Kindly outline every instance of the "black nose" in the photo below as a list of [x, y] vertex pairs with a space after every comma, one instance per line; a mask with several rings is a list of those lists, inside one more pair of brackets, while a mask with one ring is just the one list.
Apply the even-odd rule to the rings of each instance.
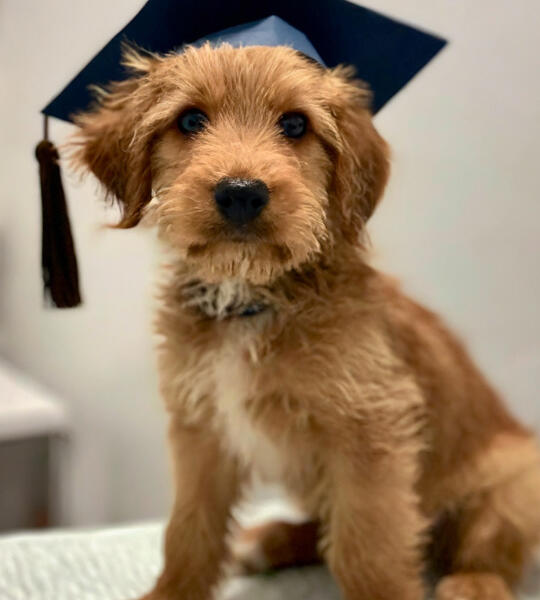
[[235, 225], [240, 226], [246, 224], [256, 218], [261, 212], [269, 200], [269, 190], [263, 181], [259, 180], [250, 180], [238, 178], [231, 178], [227, 177], [220, 180], [215, 189], [215, 200], [219, 210], [223, 217]]

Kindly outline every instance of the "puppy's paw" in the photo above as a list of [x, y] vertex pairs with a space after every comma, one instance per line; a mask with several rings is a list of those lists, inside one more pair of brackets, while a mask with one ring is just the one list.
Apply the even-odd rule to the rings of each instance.
[[488, 573], [458, 573], [458, 574], [446, 576], [438, 584], [436, 590], [436, 600], [514, 600], [514, 596], [502, 578], [496, 574]]

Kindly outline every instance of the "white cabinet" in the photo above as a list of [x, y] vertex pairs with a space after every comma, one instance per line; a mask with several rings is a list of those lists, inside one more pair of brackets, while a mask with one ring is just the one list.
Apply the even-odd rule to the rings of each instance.
[[67, 455], [69, 444], [69, 419], [61, 401], [30, 380], [25, 374], [0, 361], [0, 531], [27, 529], [62, 524], [61, 488], [66, 485]]

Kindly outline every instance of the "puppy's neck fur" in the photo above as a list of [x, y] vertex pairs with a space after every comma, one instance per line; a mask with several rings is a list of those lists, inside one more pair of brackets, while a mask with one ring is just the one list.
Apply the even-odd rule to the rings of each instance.
[[244, 281], [233, 279], [227, 279], [219, 283], [210, 283], [195, 279], [186, 283], [181, 290], [185, 305], [197, 309], [207, 317], [219, 320], [237, 317], [249, 317], [257, 315], [271, 308], [272, 304], [268, 294], [264, 287], [254, 286]]
[[360, 247], [350, 247], [329, 253], [314, 264], [307, 265], [302, 269], [287, 272], [276, 280], [265, 285], [258, 285], [241, 278], [226, 278], [219, 281], [206, 281], [194, 270], [183, 261], [170, 264], [172, 268], [171, 290], [181, 305], [195, 310], [202, 316], [220, 321], [240, 317], [249, 317], [268, 312], [295, 313], [309, 305], [322, 303], [327, 305], [331, 297], [335, 300], [334, 291], [345, 283], [354, 281], [359, 290], [363, 287], [362, 282], [373, 272], [365, 261], [364, 249]]

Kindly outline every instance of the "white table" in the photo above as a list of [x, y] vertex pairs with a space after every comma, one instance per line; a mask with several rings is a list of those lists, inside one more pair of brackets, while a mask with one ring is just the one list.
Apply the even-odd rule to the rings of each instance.
[[[57, 531], [0, 537], [0, 599], [5, 600], [127, 600], [137, 598], [150, 588], [161, 569], [163, 524], [152, 523], [120, 527], [81, 531]], [[341, 597], [335, 584], [324, 567], [315, 566], [287, 570], [272, 575], [232, 578], [225, 583], [217, 596], [219, 600], [339, 600]], [[517, 600], [540, 600], [540, 566], [531, 569], [517, 596]]]

